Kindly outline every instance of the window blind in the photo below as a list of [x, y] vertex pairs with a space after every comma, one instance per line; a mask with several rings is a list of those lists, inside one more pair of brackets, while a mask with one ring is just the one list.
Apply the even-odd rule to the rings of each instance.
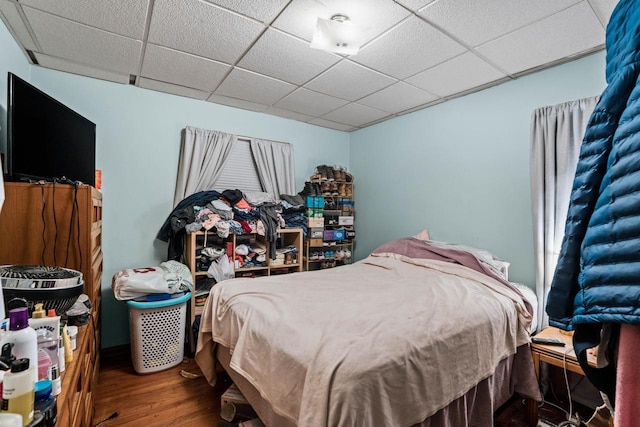
[[227, 161], [226, 161], [221, 174], [214, 184], [213, 189], [220, 192], [229, 189], [238, 189], [244, 192], [264, 192], [257, 173], [255, 162], [254, 162], [249, 141], [245, 139], [238, 139], [234, 142], [232, 150]]

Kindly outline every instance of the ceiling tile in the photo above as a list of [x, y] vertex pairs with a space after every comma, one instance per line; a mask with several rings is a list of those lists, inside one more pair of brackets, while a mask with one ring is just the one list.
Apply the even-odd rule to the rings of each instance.
[[417, 17], [413, 16], [408, 19], [360, 51], [352, 60], [399, 79], [403, 79], [418, 72], [458, 55], [465, 51], [464, 47]]
[[601, 22], [604, 27], [606, 27], [613, 11], [619, 0], [588, 0]]
[[410, 77], [405, 81], [442, 97], [452, 95], [506, 77], [506, 75], [493, 67], [471, 52], [468, 52], [464, 54]]
[[268, 114], [274, 115], [295, 120], [305, 122], [314, 118], [311, 116], [295, 112], [274, 107], [270, 107], [266, 112]]
[[424, 104], [426, 104], [438, 98], [434, 95], [424, 91], [403, 82], [399, 82], [395, 84], [359, 100], [358, 103], [374, 108], [391, 113], [397, 113]]
[[581, 1], [582, 0], [507, 0], [438, 0], [420, 10], [420, 14], [438, 26], [445, 31], [471, 46], [477, 46], [555, 13]]
[[213, 103], [221, 104], [233, 107], [252, 111], [263, 112], [267, 110], [268, 106], [263, 104], [259, 104], [248, 101], [213, 94], [206, 100]]
[[266, 75], [299, 85], [303, 84], [319, 74], [340, 60], [339, 56], [322, 51], [310, 48], [309, 44], [279, 31], [268, 29], [238, 64], [241, 67]]
[[7, 27], [12, 29], [14, 37], [18, 39], [20, 46], [27, 50], [38, 50], [27, 27], [19, 14], [15, 4], [5, 0], [0, 0], [0, 13], [3, 14], [6, 19]]
[[231, 66], [212, 60], [148, 43], [144, 55], [141, 72], [142, 76], [157, 80], [211, 92], [216, 89], [231, 68]]
[[353, 101], [375, 92], [397, 81], [381, 74], [346, 60], [344, 60], [306, 85], [307, 88], [336, 97]]
[[311, 41], [318, 17], [329, 19], [336, 14], [348, 15], [351, 24], [365, 27], [365, 41], [370, 40], [385, 31], [410, 14], [411, 13], [391, 0], [352, 0], [348, 1], [340, 0], [293, 0], [289, 5], [273, 23], [274, 27], [309, 41]]
[[142, 47], [142, 42], [60, 18], [56, 16], [27, 7], [22, 7], [41, 47], [46, 54], [84, 64], [97, 68], [131, 74], [137, 73], [138, 65]]
[[103, 0], [97, 1], [75, 0], [54, 1], [48, 0], [20, 0], [21, 4], [33, 7], [49, 13], [88, 25], [129, 37], [141, 40], [144, 34], [148, 4], [148, 0]]
[[220, 8], [214, 5], [196, 0], [155, 0], [148, 38], [150, 42], [231, 64], [235, 63], [264, 29], [264, 25], [253, 20]]
[[409, 8], [414, 11], [417, 11], [423, 7], [437, 0], [398, 0], [398, 2]]
[[209, 92], [202, 91], [195, 89], [149, 79], [143, 77], [138, 79], [138, 86], [142, 88], [163, 92], [180, 96], [204, 100], [209, 96]]
[[308, 123], [317, 125], [319, 126], [331, 128], [336, 130], [345, 131], [350, 131], [355, 129], [355, 127], [348, 125], [342, 124], [319, 118], [309, 121]]
[[361, 126], [366, 124], [383, 118], [388, 116], [390, 114], [367, 106], [355, 103], [351, 103], [325, 115], [321, 118], [328, 120], [353, 126]]
[[262, 0], [258, 1], [254, 0], [206, 0], [208, 1], [241, 14], [258, 20], [262, 22], [269, 23], [273, 20], [282, 9], [290, 0]]
[[347, 101], [322, 94], [304, 88], [300, 88], [277, 103], [276, 107], [313, 116], [320, 116], [327, 113], [348, 103]]
[[599, 46], [604, 42], [604, 30], [590, 6], [585, 2], [572, 7], [550, 17], [477, 48], [478, 52], [510, 74], [514, 74], [549, 62], [559, 60]]
[[37, 61], [40, 66], [48, 68], [94, 78], [125, 84], [129, 83], [130, 74], [119, 73], [101, 69], [97, 69], [87, 65], [77, 63], [63, 59], [39, 53], [34, 53]]
[[216, 95], [219, 95], [237, 98], [261, 104], [272, 105], [297, 88], [294, 85], [249, 71], [237, 68], [234, 68], [215, 92]]

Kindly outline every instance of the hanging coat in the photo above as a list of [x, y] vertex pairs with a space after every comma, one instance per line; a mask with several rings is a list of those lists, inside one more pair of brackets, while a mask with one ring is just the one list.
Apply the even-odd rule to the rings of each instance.
[[[612, 360], [603, 368], [593, 368], [587, 364], [587, 349], [600, 345], [599, 354], [611, 354], [616, 345], [617, 329], [620, 323], [640, 325], [640, 0], [620, 0], [613, 12], [606, 31], [606, 74], [607, 86], [588, 123], [577, 166], [560, 254], [548, 297], [546, 309], [550, 325], [565, 329], [574, 329], [573, 346], [581, 367], [593, 385], [608, 396], [611, 403], [615, 405], [616, 367]], [[601, 343], [601, 336], [612, 337]]]
[[613, 12], [606, 33], [606, 77], [608, 85], [590, 118], [582, 145], [573, 186], [561, 251], [549, 294], [546, 309], [552, 325], [564, 329], [572, 329], [575, 324], [606, 322], [640, 324], [640, 52], [640, 1], [621, 0]]

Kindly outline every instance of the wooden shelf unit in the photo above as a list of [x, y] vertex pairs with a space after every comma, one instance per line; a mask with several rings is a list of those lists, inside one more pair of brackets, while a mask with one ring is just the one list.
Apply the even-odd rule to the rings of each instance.
[[64, 267], [81, 271], [85, 282], [84, 291], [92, 303], [90, 324], [78, 327], [77, 349], [74, 353], [74, 361], [67, 366], [62, 376], [62, 391], [58, 398], [58, 425], [73, 427], [91, 426], [94, 409], [93, 390], [97, 384], [100, 362], [100, 328], [101, 282], [103, 266], [102, 243], [102, 194], [93, 187], [85, 185], [18, 183], [4, 183], [5, 201], [0, 216], [0, 265], [44, 265]]
[[199, 271], [197, 265], [198, 258], [197, 251], [205, 247], [205, 239], [208, 247], [211, 242], [214, 246], [227, 248], [227, 255], [233, 261], [236, 255], [235, 250], [238, 245], [258, 240], [265, 247], [266, 266], [234, 267], [235, 277], [255, 277], [286, 273], [299, 272], [303, 271], [303, 240], [302, 229], [279, 229], [276, 244], [276, 250], [285, 247], [293, 246], [296, 250], [296, 259], [288, 263], [276, 264], [269, 258], [270, 244], [264, 237], [253, 233], [240, 235], [232, 234], [225, 238], [218, 237], [214, 231], [203, 231], [187, 234], [184, 253], [184, 263], [191, 269], [194, 286], [189, 306], [189, 317], [188, 333], [191, 352], [195, 351], [194, 340], [192, 326], [197, 316], [202, 314], [203, 304], [195, 304], [199, 297], [206, 297], [211, 287], [215, 286], [215, 279], [207, 277], [207, 271]]

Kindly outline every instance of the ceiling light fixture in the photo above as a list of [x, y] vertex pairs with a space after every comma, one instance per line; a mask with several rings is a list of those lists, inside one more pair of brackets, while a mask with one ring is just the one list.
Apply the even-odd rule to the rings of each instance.
[[356, 55], [364, 41], [365, 33], [364, 28], [351, 23], [349, 17], [343, 14], [337, 14], [332, 16], [330, 20], [318, 17], [312, 41], [309, 47], [345, 55]]

